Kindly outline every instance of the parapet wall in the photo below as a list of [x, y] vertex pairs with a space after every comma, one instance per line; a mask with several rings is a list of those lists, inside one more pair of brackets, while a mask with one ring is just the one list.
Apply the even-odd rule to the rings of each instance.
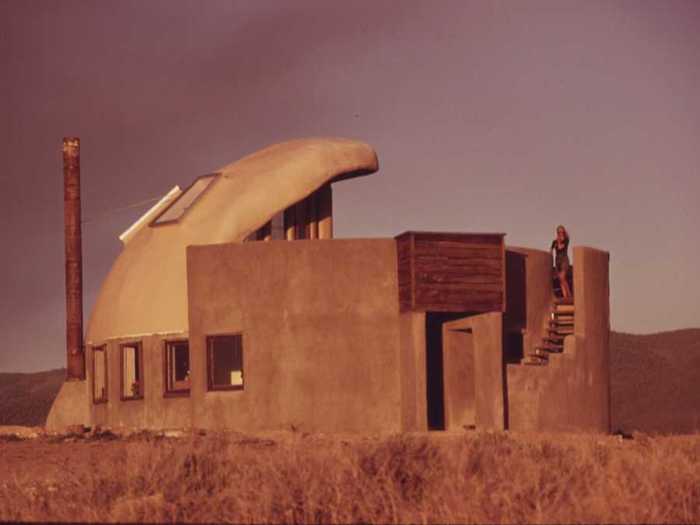
[[508, 247], [506, 254], [508, 268], [507, 281], [507, 309], [504, 316], [504, 329], [508, 332], [521, 332], [523, 336], [523, 342], [522, 349], [525, 354], [531, 352], [538, 343], [547, 321], [552, 300], [552, 255], [544, 251], [518, 247]]
[[[188, 292], [192, 378], [191, 390], [192, 424], [199, 428], [224, 427], [249, 431], [291, 428], [312, 432], [399, 432], [403, 426], [401, 408], [401, 367], [396, 252], [394, 239], [351, 240], [277, 241], [188, 247]], [[207, 391], [205, 338], [210, 335], [242, 333], [244, 390], [234, 391]]]
[[587, 397], [579, 417], [580, 421], [588, 427], [610, 432], [610, 356], [609, 345], [610, 323], [609, 253], [589, 247], [576, 247], [574, 251], [574, 287], [576, 299], [575, 341], [576, 349], [576, 365], [584, 376], [578, 378], [579, 395]]
[[[507, 394], [509, 409], [509, 428], [518, 431], [529, 431], [610, 432], [609, 317], [609, 253], [586, 247], [574, 247], [574, 270], [575, 310], [574, 335], [566, 336], [563, 353], [550, 355], [549, 364], [541, 367], [512, 364], [507, 365]], [[535, 332], [529, 335], [534, 341], [539, 335]]]

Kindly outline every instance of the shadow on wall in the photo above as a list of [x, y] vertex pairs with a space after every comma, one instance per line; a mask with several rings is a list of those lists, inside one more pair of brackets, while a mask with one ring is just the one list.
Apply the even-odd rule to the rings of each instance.
[[469, 316], [468, 312], [460, 313], [426, 312], [426, 377], [428, 430], [445, 430], [445, 416], [443, 372], [443, 352], [442, 325], [447, 322]]
[[506, 297], [506, 309], [503, 322], [504, 363], [519, 363], [524, 356], [523, 347], [523, 332], [526, 328], [527, 310], [526, 255], [512, 250], [506, 250], [506, 272], [507, 276]]

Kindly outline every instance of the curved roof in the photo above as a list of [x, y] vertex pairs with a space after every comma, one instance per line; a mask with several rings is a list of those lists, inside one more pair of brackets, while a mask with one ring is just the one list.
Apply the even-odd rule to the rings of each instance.
[[277, 213], [308, 196], [326, 183], [372, 173], [378, 169], [377, 155], [370, 146], [362, 142], [336, 138], [294, 140], [270, 146], [218, 170], [219, 176], [178, 222], [142, 228], [131, 232], [128, 240], [103, 283], [89, 321], [86, 340], [95, 343], [111, 338], [162, 332], [182, 332], [188, 330], [186, 275], [186, 246], [193, 245], [240, 242], [268, 221]]

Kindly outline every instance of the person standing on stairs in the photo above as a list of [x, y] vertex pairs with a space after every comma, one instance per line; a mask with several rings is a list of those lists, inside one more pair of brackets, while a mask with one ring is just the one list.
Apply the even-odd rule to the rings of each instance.
[[561, 287], [563, 298], [568, 299], [572, 298], [572, 293], [568, 283], [567, 276], [570, 265], [568, 255], [569, 235], [566, 229], [563, 225], [558, 225], [556, 229], [556, 237], [553, 241], [550, 248], [550, 253], [555, 250], [555, 268], [557, 272]]

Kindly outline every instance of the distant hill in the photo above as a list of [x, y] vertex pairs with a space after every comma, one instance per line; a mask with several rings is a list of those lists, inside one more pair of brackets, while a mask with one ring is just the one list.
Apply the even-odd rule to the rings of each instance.
[[58, 369], [49, 371], [34, 373], [0, 373], [0, 425], [16, 425], [39, 426], [44, 424], [52, 403], [65, 379], [66, 369]]
[[647, 335], [635, 335], [612, 332], [611, 337], [611, 397], [613, 430], [671, 433], [700, 432], [700, 329], [686, 329]]
[[[611, 332], [611, 392], [612, 430], [670, 433], [684, 433], [700, 431], [700, 329], [688, 329], [647, 335], [635, 335], [615, 332]], [[65, 369], [30, 374], [0, 373], [0, 425], [43, 425], [53, 401], [65, 376]]]

